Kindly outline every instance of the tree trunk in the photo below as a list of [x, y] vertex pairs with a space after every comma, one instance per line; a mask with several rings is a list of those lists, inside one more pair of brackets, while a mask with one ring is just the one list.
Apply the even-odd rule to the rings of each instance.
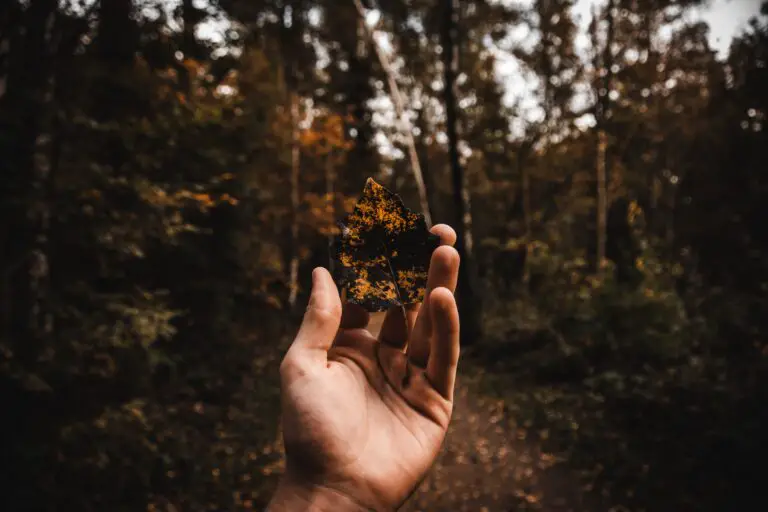
[[288, 246], [285, 254], [288, 268], [288, 308], [293, 311], [298, 298], [299, 286], [300, 249], [299, 236], [300, 192], [299, 188], [300, 180], [300, 100], [298, 74], [292, 44], [296, 29], [296, 20], [290, 6], [284, 4], [280, 10], [280, 18], [283, 22], [280, 33], [280, 52], [282, 59], [282, 69], [286, 91], [286, 101], [288, 108], [291, 134], [290, 139], [290, 165], [289, 186], [290, 208]]
[[[50, 162], [53, 80], [52, 51], [52, 33], [57, 6], [56, 0], [33, 0], [23, 13], [16, 11], [18, 25], [3, 27], [2, 43], [5, 48], [4, 93], [0, 100], [0, 119], [7, 133], [12, 133], [12, 139], [0, 145], [0, 165], [4, 178], [0, 192], [2, 231], [6, 234], [2, 249], [0, 270], [3, 275], [3, 297], [13, 299], [3, 306], [7, 309], [2, 334], [12, 341], [15, 358], [23, 365], [33, 365], [42, 341], [51, 329], [46, 305], [48, 274], [47, 240], [48, 236], [49, 204], [47, 196]], [[14, 9], [4, 8], [3, 14], [11, 14]]]
[[473, 254], [472, 225], [470, 197], [459, 155], [458, 121], [456, 83], [459, 67], [458, 21], [460, 5], [458, 0], [443, 0], [443, 21], [441, 35], [444, 81], [443, 87], [446, 112], [446, 128], [448, 139], [449, 160], [451, 169], [457, 236], [456, 248], [461, 258], [461, 266], [459, 274], [457, 298], [462, 321], [462, 341], [465, 345], [473, 343], [482, 333], [480, 313], [481, 309], [480, 297], [475, 291], [475, 271]]
[[[597, 131], [596, 166], [596, 238], [595, 269], [597, 276], [602, 275], [606, 254], [607, 224], [608, 198], [607, 184], [610, 176], [610, 164], [608, 150], [609, 139], [608, 132], [608, 119], [610, 115], [610, 94], [612, 86], [613, 46], [615, 27], [615, 0], [609, 0], [606, 10], [607, 32], [601, 55], [595, 48], [597, 66], [595, 66], [602, 76], [597, 80], [598, 86], [596, 117]], [[598, 26], [595, 22], [595, 31]]]
[[371, 172], [375, 167], [375, 162], [372, 157], [371, 142], [373, 136], [368, 104], [372, 94], [369, 83], [371, 72], [370, 56], [368, 54], [368, 38], [364, 18], [354, 13], [356, 22], [353, 43], [349, 49], [349, 74], [351, 78], [348, 93], [348, 105], [352, 115], [352, 125], [355, 129], [354, 146], [350, 152], [347, 162], [348, 176], [352, 178], [344, 181], [354, 185], [356, 194], [359, 182], [358, 178], [361, 172]]
[[184, 55], [184, 61], [180, 66], [180, 74], [179, 79], [181, 90], [190, 101], [193, 97], [192, 90], [192, 85], [193, 81], [190, 70], [187, 64], [187, 60], [194, 58], [194, 50], [196, 43], [195, 33], [196, 25], [195, 21], [196, 17], [196, 11], [193, 4], [193, 0], [183, 0], [182, 5], [182, 17], [183, 27], [181, 48]]
[[530, 248], [532, 238], [531, 201], [531, 194], [530, 173], [526, 162], [528, 150], [525, 146], [518, 156], [518, 166], [521, 177], [522, 193], [522, 201], [524, 228], [524, 238], [525, 250], [523, 264], [523, 275], [522, 280], [524, 286], [527, 290], [530, 280], [529, 264]]
[[290, 186], [291, 208], [291, 240], [289, 276], [289, 305], [292, 309], [296, 303], [298, 291], [299, 256], [299, 221], [300, 193], [299, 188], [300, 166], [299, 123], [300, 119], [299, 112], [299, 97], [297, 93], [291, 91], [290, 96], [291, 142], [291, 163]]
[[596, 168], [596, 197], [597, 219], [596, 234], [597, 238], [596, 243], [596, 274], [601, 275], [606, 255], [607, 221], [607, 198], [606, 173], [607, 175], [606, 163], [607, 143], [605, 129], [599, 128], [598, 133]]
[[5, 94], [7, 89], [12, 34], [18, 25], [19, 7], [16, 2], [6, 1], [0, 8], [0, 102]]
[[[326, 190], [326, 199], [328, 202], [329, 212], [329, 217], [332, 221], [336, 219], [336, 196], [335, 192], [336, 184], [336, 175], [333, 157], [333, 150], [331, 150], [325, 158], [324, 167]], [[331, 231], [328, 235], [328, 242], [329, 246], [333, 243], [334, 235]]]
[[417, 143], [417, 152], [424, 179], [426, 189], [428, 197], [428, 207], [432, 218], [438, 217], [440, 213], [437, 209], [439, 204], [437, 189], [435, 186], [435, 178], [431, 173], [429, 165], [429, 145], [427, 139], [427, 135], [429, 128], [426, 116], [426, 104], [422, 101], [422, 108], [417, 110], [416, 126], [419, 131]]

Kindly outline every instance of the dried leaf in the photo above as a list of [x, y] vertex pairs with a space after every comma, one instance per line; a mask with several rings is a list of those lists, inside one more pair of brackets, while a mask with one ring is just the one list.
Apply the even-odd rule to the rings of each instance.
[[335, 237], [331, 249], [332, 255], [333, 275], [340, 288], [347, 289], [347, 301], [361, 305], [369, 311], [382, 311], [391, 306], [402, 306], [423, 301], [425, 291], [428, 267], [432, 252], [439, 246], [439, 237], [430, 233], [427, 228], [424, 217], [407, 209], [398, 196], [369, 178], [366, 183], [363, 195], [350, 215], [339, 224], [341, 234]]

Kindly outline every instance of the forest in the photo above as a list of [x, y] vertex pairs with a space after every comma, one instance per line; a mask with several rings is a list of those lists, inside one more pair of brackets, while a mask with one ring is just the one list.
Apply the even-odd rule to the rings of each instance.
[[163, 511], [264, 510], [284, 466], [279, 425], [278, 366], [304, 312], [312, 267], [328, 265], [328, 243], [372, 176], [430, 222], [453, 225], [462, 262], [457, 295], [462, 324], [462, 354], [454, 420], [438, 462], [404, 510], [725, 511], [760, 508], [768, 473], [768, 229], [768, 97], [768, 3], [733, 0], [730, 8], [755, 11], [722, 54], [711, 47], [708, 25], [694, 14], [706, 0], [594, 0], [496, 0], [5, 0], [0, 3], [0, 269], [0, 511]]

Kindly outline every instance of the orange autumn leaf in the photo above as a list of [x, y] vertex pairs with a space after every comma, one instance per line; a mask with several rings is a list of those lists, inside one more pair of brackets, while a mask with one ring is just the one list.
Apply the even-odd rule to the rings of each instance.
[[431, 254], [439, 246], [439, 237], [431, 234], [427, 229], [424, 217], [407, 209], [398, 196], [369, 178], [366, 184], [363, 195], [352, 212], [339, 226], [341, 233], [335, 238], [332, 246], [333, 274], [340, 287], [346, 289], [348, 301], [361, 305], [370, 311], [382, 311], [391, 306], [400, 306], [421, 302], [424, 297], [428, 267]]

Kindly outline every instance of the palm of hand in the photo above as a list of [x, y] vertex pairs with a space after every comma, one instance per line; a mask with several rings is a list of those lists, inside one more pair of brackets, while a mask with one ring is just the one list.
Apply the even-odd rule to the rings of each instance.
[[299, 331], [281, 366], [283, 411], [282, 423], [287, 459], [286, 478], [300, 488], [330, 491], [361, 507], [385, 510], [397, 508], [416, 487], [436, 457], [450, 420], [458, 354], [459, 319], [453, 295], [458, 275], [459, 257], [452, 245], [456, 238], [451, 228], [440, 224], [431, 230], [439, 235], [444, 245], [432, 253], [425, 300], [421, 306], [408, 309], [405, 319], [398, 308], [387, 313], [377, 340], [366, 329], [369, 317], [361, 308], [349, 304], [343, 307], [335, 284], [326, 270], [317, 268], [313, 274], [313, 287], [310, 303]]
[[385, 504], [402, 503], [426, 473], [438, 452], [450, 420], [452, 404], [437, 392], [427, 379], [424, 370], [412, 365], [403, 351], [377, 342], [366, 329], [341, 330], [333, 348], [328, 352], [328, 368], [313, 375], [306, 374], [286, 383], [286, 397], [283, 420], [285, 441], [289, 459], [295, 465], [323, 477], [323, 485], [344, 493], [364, 491], [368, 495], [358, 498], [367, 503]]

